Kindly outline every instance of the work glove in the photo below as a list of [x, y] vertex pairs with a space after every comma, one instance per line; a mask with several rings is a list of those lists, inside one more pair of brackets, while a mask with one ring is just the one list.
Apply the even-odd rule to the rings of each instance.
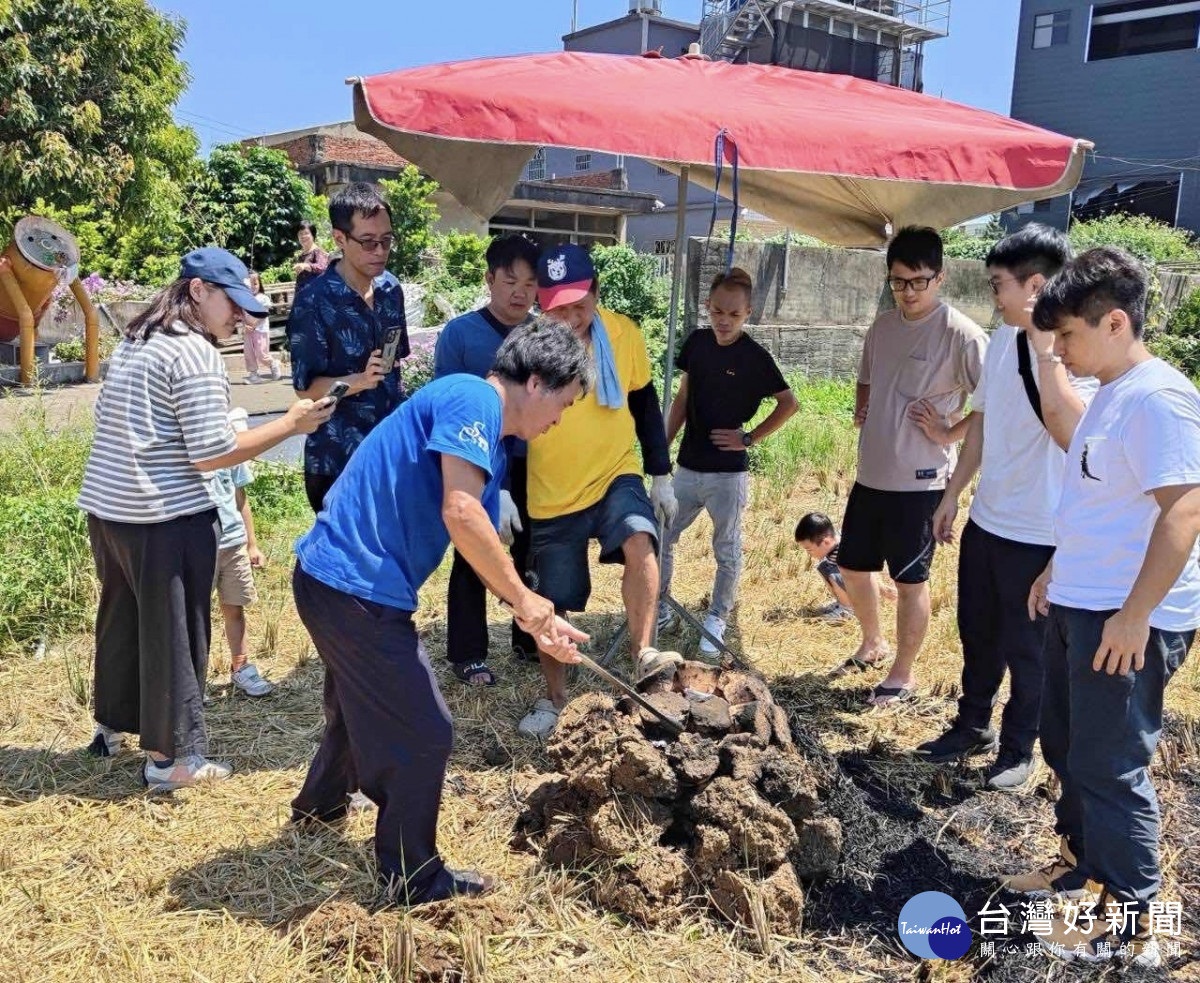
[[502, 490], [500, 493], [498, 534], [502, 542], [506, 545], [512, 545], [515, 539], [515, 533], [523, 531], [523, 526], [521, 522], [518, 509], [509, 491]]
[[659, 475], [652, 478], [650, 497], [656, 517], [665, 527], [669, 528], [676, 518], [678, 511], [678, 503], [673, 488], [671, 475]]

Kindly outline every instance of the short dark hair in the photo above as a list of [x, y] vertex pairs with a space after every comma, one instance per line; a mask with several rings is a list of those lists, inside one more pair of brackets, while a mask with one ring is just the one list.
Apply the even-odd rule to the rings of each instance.
[[1098, 326], [1104, 315], [1117, 308], [1127, 313], [1135, 338], [1141, 338], [1144, 329], [1148, 283], [1148, 276], [1142, 263], [1124, 250], [1111, 246], [1103, 246], [1088, 250], [1068, 262], [1059, 274], [1052, 278], [1040, 292], [1033, 313], [1033, 323], [1039, 330], [1055, 331], [1067, 317], [1079, 317], [1092, 326]]
[[536, 244], [520, 234], [511, 234], [493, 240], [487, 248], [485, 255], [488, 273], [494, 273], [500, 269], [512, 270], [515, 264], [520, 261], [526, 262], [536, 275], [540, 253]]
[[1058, 273], [1071, 257], [1072, 251], [1069, 238], [1061, 231], [1033, 222], [1016, 232], [1001, 239], [992, 246], [985, 260], [985, 265], [1007, 270], [1022, 283], [1035, 274], [1040, 274], [1048, 279]]
[[795, 529], [795, 542], [816, 542], [830, 535], [835, 535], [835, 528], [832, 520], [828, 515], [818, 512], [811, 512], [801, 518]]
[[929, 227], [908, 226], [899, 230], [888, 245], [886, 260], [889, 271], [894, 262], [900, 262], [914, 270], [927, 267], [938, 274], [943, 268], [943, 245], [941, 237], [937, 231]]
[[353, 231], [353, 220], [356, 213], [366, 218], [373, 218], [382, 208], [391, 220], [392, 215], [389, 205], [378, 189], [362, 181], [345, 186], [334, 194], [329, 203], [329, 217], [333, 228], [348, 234]]
[[570, 328], [545, 316], [540, 316], [530, 323], [516, 328], [509, 333], [497, 352], [490, 372], [503, 380], [523, 385], [532, 376], [537, 376], [550, 390], [560, 390], [577, 380], [586, 395], [592, 384], [591, 363], [586, 347]]
[[305, 219], [298, 224], [297, 231], [297, 237], [301, 231], [309, 231], [315, 239], [318, 234], [318, 228], [315, 222]]
[[749, 274], [743, 269], [739, 267], [733, 267], [726, 272], [720, 272], [712, 280], [709, 292], [710, 296], [722, 287], [730, 289], [741, 289], [745, 294], [748, 305], [753, 301], [753, 281]]

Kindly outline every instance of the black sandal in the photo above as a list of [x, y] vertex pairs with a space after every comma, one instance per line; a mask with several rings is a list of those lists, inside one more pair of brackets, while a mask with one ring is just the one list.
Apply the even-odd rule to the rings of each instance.
[[[466, 685], [470, 686], [475, 685], [493, 686], [496, 682], [496, 676], [485, 662], [480, 661], [468, 664], [452, 664], [451, 668], [457, 678]], [[481, 684], [471, 682], [472, 676], [485, 675], [487, 680]]]

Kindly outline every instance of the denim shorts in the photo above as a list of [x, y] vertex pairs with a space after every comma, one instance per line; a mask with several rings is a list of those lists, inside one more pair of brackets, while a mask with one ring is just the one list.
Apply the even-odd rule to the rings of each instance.
[[636, 533], [648, 533], [657, 550], [658, 542], [658, 527], [642, 476], [622, 475], [613, 481], [600, 501], [582, 510], [553, 518], [532, 520], [530, 558], [526, 579], [531, 589], [553, 601], [558, 611], [581, 612], [585, 610], [591, 588], [588, 554], [588, 540], [597, 539], [601, 546], [600, 563], [623, 563], [623, 544]]

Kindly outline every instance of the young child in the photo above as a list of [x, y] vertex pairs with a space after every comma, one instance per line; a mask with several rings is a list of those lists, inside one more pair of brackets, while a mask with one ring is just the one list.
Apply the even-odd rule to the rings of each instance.
[[[714, 278], [707, 303], [712, 330], [695, 330], [688, 336], [675, 362], [683, 374], [667, 419], [667, 439], [670, 444], [682, 427], [683, 433], [673, 485], [679, 511], [665, 536], [660, 583], [660, 598], [668, 594], [672, 573], [674, 548], [680, 535], [706, 510], [713, 521], [713, 549], [718, 568], [704, 629], [723, 642], [726, 623], [733, 608], [742, 564], [741, 521], [747, 498], [748, 449], [781, 427], [799, 406], [772, 356], [743, 330], [751, 313], [752, 279], [743, 269], [735, 268]], [[776, 402], [771, 414], [751, 431], [743, 429], [768, 397]], [[660, 599], [658, 622], [661, 631], [674, 620], [669, 606]], [[700, 639], [700, 654], [714, 656], [719, 651], [707, 638]]]
[[[257, 321], [248, 320], [243, 330], [244, 358], [246, 369], [245, 384], [256, 384], [268, 381], [259, 373], [262, 368], [269, 369], [270, 381], [278, 380], [282, 373], [281, 361], [270, 355], [269, 316]], [[262, 290], [260, 274], [251, 271], [246, 281], [247, 285], [264, 307], [270, 307], [270, 299]]]
[[[254, 480], [249, 464], [214, 471], [213, 478], [221, 527], [215, 581], [231, 657], [231, 678], [234, 685], [249, 696], [262, 697], [271, 692], [272, 686], [260, 676], [256, 668], [247, 658], [247, 626], [244, 609], [258, 600], [252, 570], [265, 566], [265, 559], [256, 544], [252, 514], [245, 489]], [[237, 407], [229, 413], [230, 421], [236, 431], [247, 429], [247, 412]]]
[[[838, 563], [840, 537], [830, 517], [822, 513], [812, 512], [802, 517], [795, 529], [795, 538], [817, 565], [817, 570], [825, 581], [834, 600], [816, 611], [816, 616], [821, 620], [837, 623], [848, 620], [854, 616], [853, 610]], [[897, 595], [895, 586], [886, 581], [880, 585], [880, 595], [893, 601]]]

